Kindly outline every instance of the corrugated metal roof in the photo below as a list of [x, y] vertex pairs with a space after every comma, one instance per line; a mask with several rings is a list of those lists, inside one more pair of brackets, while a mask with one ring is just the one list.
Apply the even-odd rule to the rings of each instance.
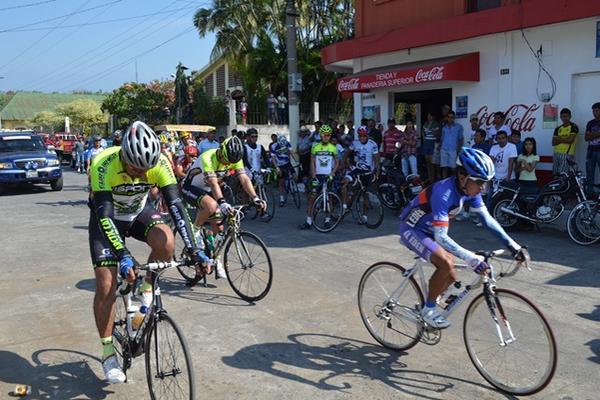
[[19, 120], [17, 121], [31, 120], [36, 113], [43, 111], [55, 111], [57, 104], [67, 103], [81, 99], [89, 99], [101, 103], [106, 96], [103, 94], [73, 94], [51, 93], [53, 94], [34, 92], [17, 92], [0, 112], [1, 120]]

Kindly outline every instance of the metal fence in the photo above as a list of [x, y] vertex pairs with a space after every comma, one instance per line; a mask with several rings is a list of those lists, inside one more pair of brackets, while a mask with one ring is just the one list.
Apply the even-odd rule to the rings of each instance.
[[[353, 109], [351, 101], [343, 101], [338, 103], [318, 103], [318, 120], [325, 121], [330, 118], [340, 123], [344, 123], [349, 120], [353, 120]], [[275, 124], [282, 124], [278, 120], [277, 109], [274, 116], [270, 116], [265, 105], [248, 104], [248, 108], [246, 122], [247, 125], [266, 125], [270, 123]], [[315, 103], [300, 103], [299, 108], [300, 120], [304, 120], [306, 123], [311, 124], [317, 119], [315, 113]], [[236, 111], [236, 119], [238, 124], [243, 124], [241, 112]], [[289, 110], [286, 106], [285, 117], [285, 122], [287, 125], [288, 114]]]

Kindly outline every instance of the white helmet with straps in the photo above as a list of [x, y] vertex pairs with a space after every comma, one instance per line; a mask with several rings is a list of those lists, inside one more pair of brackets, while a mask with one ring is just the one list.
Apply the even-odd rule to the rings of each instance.
[[161, 149], [160, 140], [154, 131], [146, 124], [140, 121], [135, 121], [127, 130], [123, 137], [121, 146], [123, 156], [128, 165], [141, 169], [149, 169], [157, 165], [160, 157]]

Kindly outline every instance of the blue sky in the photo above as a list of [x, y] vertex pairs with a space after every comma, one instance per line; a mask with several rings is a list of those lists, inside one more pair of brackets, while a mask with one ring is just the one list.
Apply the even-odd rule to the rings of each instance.
[[[1, 0], [0, 5], [0, 75], [0, 91], [13, 90], [30, 90], [68, 92], [75, 90], [109, 91], [128, 81], [136, 81], [136, 59], [138, 82], [147, 82], [153, 79], [167, 79], [180, 61], [193, 70], [198, 70], [208, 63], [214, 40], [213, 34], [201, 40], [192, 23], [195, 10], [201, 7], [210, 7], [212, 0]], [[107, 22], [115, 19], [121, 21]]]

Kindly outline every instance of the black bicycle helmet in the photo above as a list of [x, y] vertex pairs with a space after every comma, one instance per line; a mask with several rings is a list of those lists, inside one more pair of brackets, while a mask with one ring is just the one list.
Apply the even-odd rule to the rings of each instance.
[[221, 155], [223, 159], [232, 164], [236, 163], [242, 159], [243, 155], [243, 145], [241, 140], [236, 136], [227, 139], [221, 144], [220, 149]]

